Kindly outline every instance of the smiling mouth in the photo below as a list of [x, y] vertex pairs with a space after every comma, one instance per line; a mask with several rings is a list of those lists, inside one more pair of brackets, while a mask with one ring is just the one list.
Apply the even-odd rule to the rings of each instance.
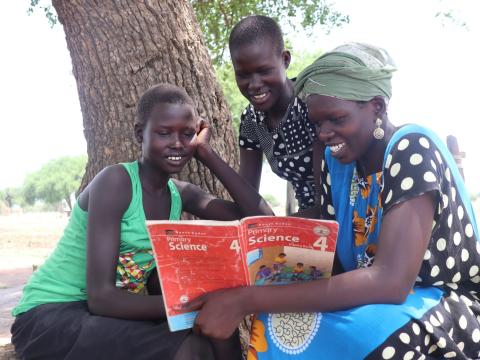
[[345, 145], [345, 143], [339, 143], [341, 144], [331, 145], [329, 147], [332, 153], [336, 153], [342, 149]]
[[168, 156], [167, 159], [171, 161], [181, 161], [183, 157], [181, 156]]
[[254, 101], [260, 101], [264, 100], [267, 96], [268, 95], [266, 92], [261, 94], [255, 95], [253, 95], [251, 96]]

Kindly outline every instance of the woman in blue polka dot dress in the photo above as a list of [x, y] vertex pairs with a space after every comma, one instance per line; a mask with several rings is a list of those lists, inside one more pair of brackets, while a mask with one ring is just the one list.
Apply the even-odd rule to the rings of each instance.
[[[319, 194], [323, 217], [337, 220], [340, 225], [337, 253], [340, 270], [330, 278], [291, 285], [241, 288], [210, 294], [196, 305], [201, 309], [196, 321], [204, 334], [222, 338], [232, 333], [243, 315], [257, 312], [252, 331], [250, 359], [430, 359], [435, 358], [480, 359], [480, 247], [478, 229], [470, 200], [462, 179], [451, 155], [441, 140], [429, 130], [416, 125], [394, 126], [387, 117], [387, 106], [391, 93], [391, 74], [395, 69], [391, 59], [385, 50], [364, 44], [352, 43], [341, 46], [319, 58], [299, 75], [295, 88], [306, 98], [310, 119], [316, 126], [318, 138], [327, 146], [320, 164], [322, 185]], [[227, 313], [220, 304], [229, 304]]]

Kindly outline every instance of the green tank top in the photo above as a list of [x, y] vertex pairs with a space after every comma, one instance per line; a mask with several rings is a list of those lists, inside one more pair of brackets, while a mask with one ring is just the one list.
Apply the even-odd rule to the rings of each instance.
[[[87, 299], [86, 288], [86, 242], [87, 212], [81, 209], [77, 202], [73, 208], [71, 216], [62, 236], [53, 252], [45, 262], [32, 276], [25, 287], [19, 303], [12, 311], [12, 315], [16, 316], [42, 304], [49, 303], [78, 301]], [[134, 292], [141, 292], [150, 272], [155, 266], [153, 259], [151, 245], [145, 223], [146, 219], [143, 207], [141, 186], [138, 169], [138, 162], [122, 163], [129, 175], [132, 185], [132, 199], [121, 220], [120, 253], [117, 268], [117, 287], [121, 287]], [[180, 196], [177, 189], [172, 180], [168, 180], [168, 186], [171, 197], [170, 220], [180, 220], [182, 205]]]

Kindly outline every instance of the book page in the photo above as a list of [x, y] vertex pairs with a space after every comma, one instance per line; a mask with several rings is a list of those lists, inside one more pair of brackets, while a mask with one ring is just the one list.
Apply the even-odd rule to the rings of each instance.
[[332, 269], [338, 230], [338, 223], [334, 221], [298, 218], [294, 217], [263, 217], [259, 216], [242, 219], [242, 226], [243, 238], [249, 272], [249, 283], [253, 285], [276, 284], [284, 284], [295, 282], [307, 281], [330, 276]]
[[185, 313], [180, 310], [181, 304], [192, 300], [205, 293], [220, 289], [247, 285], [246, 271], [240, 246], [238, 227], [238, 222], [192, 221], [162, 221], [154, 222], [146, 221], [149, 231], [162, 289], [170, 330], [175, 331], [192, 327], [197, 312]]

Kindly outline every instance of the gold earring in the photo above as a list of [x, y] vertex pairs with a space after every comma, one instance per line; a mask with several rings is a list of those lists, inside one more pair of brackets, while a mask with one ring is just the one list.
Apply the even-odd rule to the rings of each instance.
[[375, 123], [376, 127], [373, 132], [373, 135], [375, 139], [380, 140], [384, 138], [384, 130], [381, 128], [382, 122], [381, 118], [377, 118]]

